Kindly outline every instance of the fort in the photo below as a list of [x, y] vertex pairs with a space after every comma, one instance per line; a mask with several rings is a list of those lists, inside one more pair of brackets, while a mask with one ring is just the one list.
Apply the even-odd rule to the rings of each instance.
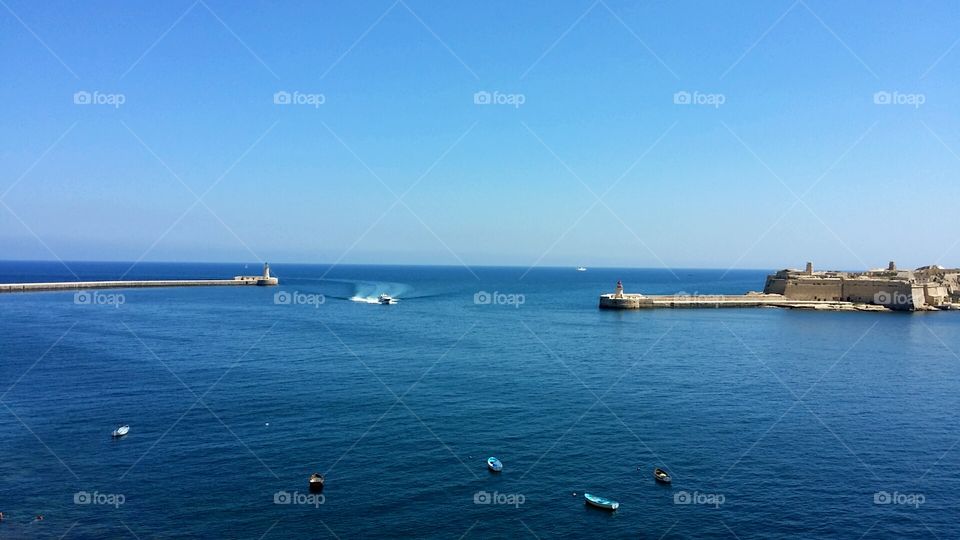
[[264, 269], [262, 275], [244, 276], [236, 276], [232, 279], [170, 280], [109, 281], [81, 281], [37, 283], [16, 283], [0, 284], [0, 293], [11, 292], [30, 292], [70, 290], [105, 289], [160, 287], [218, 286], [273, 286], [278, 285], [278, 278], [271, 276], [268, 262], [264, 264]]
[[960, 269], [947, 269], [937, 265], [926, 266], [912, 270], [899, 270], [893, 261], [886, 268], [857, 272], [831, 271], [814, 271], [812, 263], [807, 263], [805, 270], [784, 269], [767, 276], [763, 292], [750, 292], [744, 295], [657, 295], [625, 294], [619, 282], [615, 293], [600, 295], [599, 307], [603, 309], [637, 309], [663, 307], [757, 307], [768, 306], [790, 308], [830, 310], [885, 311], [932, 311], [960, 309]]
[[807, 263], [806, 270], [782, 270], [767, 277], [763, 293], [780, 294], [791, 300], [815, 300], [838, 301], [879, 305], [895, 310], [920, 310], [952, 306], [960, 301], [960, 269], [946, 269], [938, 265], [925, 266], [914, 270], [899, 270], [894, 262], [890, 262], [887, 268], [860, 272], [814, 271], [812, 263]]

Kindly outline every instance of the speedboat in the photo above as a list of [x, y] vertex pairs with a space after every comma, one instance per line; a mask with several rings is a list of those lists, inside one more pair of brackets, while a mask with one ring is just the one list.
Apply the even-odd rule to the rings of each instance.
[[584, 272], [588, 269], [587, 268], [582, 266], [578, 266], [576, 270], [579, 272]]
[[501, 472], [503, 467], [502, 463], [497, 458], [493, 457], [489, 457], [487, 460], [487, 465], [490, 470], [494, 472]]
[[671, 476], [664, 470], [659, 468], [655, 468], [653, 474], [656, 480], [657, 481], [666, 484], [670, 484], [672, 480]]
[[315, 492], [320, 491], [324, 488], [325, 478], [321, 473], [314, 473], [310, 476], [309, 483], [309, 488], [311, 492]]
[[128, 425], [123, 425], [117, 427], [112, 433], [112, 437], [117, 438], [125, 436], [129, 432], [130, 426]]
[[615, 511], [619, 508], [619, 502], [608, 499], [587, 493], [584, 494], [586, 503], [592, 506], [606, 510]]
[[387, 294], [381, 294], [378, 298], [378, 303], [385, 305], [396, 304], [398, 301]]

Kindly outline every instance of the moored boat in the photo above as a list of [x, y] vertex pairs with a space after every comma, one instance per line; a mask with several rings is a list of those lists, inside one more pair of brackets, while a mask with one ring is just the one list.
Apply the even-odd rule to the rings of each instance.
[[123, 437], [129, 432], [130, 426], [128, 425], [121, 425], [116, 428], [112, 433], [112, 437], [117, 438]]
[[310, 491], [316, 492], [322, 490], [325, 482], [325, 478], [322, 474], [318, 473], [313, 473], [309, 480], [309, 485]]
[[489, 457], [487, 460], [487, 465], [490, 470], [494, 472], [501, 472], [503, 467], [502, 462], [495, 457]]
[[586, 503], [592, 506], [606, 510], [615, 511], [619, 508], [619, 502], [587, 493], [583, 494]]
[[656, 480], [657, 481], [666, 484], [670, 484], [672, 480], [671, 476], [664, 470], [660, 468], [655, 468], [653, 474]]

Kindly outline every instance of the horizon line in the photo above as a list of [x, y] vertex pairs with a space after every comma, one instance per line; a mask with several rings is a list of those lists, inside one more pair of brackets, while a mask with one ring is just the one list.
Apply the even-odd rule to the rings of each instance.
[[[577, 268], [582, 265], [537, 265], [532, 267], [518, 264], [439, 264], [417, 263], [339, 263], [281, 261], [273, 263], [262, 261], [269, 264], [338, 267], [338, 266], [407, 267], [464, 268], [491, 268], [560, 269]], [[182, 260], [142, 261], [109, 260], [103, 259], [68, 260], [48, 259], [0, 259], [0, 263], [57, 263], [63, 265], [70, 263], [79, 263], [83, 264], [96, 263], [126, 264], [134, 267], [139, 265], [154, 264], [192, 264], [215, 265], [247, 265], [254, 264], [259, 265], [263, 262]], [[583, 266], [586, 268], [618, 270], [622, 269], [635, 270], [714, 270], [737, 271], [757, 271], [800, 270], [801, 268], [786, 267], [746, 268], [732, 268], [697, 266]], [[847, 271], [856, 272], [865, 270], [841, 269], [831, 269], [826, 271]]]

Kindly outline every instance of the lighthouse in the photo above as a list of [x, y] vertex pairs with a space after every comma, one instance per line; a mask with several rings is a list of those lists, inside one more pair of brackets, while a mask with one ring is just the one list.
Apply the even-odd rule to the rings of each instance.
[[278, 285], [278, 278], [271, 276], [269, 264], [265, 261], [262, 276], [255, 277], [257, 285], [266, 286], [271, 286]]

